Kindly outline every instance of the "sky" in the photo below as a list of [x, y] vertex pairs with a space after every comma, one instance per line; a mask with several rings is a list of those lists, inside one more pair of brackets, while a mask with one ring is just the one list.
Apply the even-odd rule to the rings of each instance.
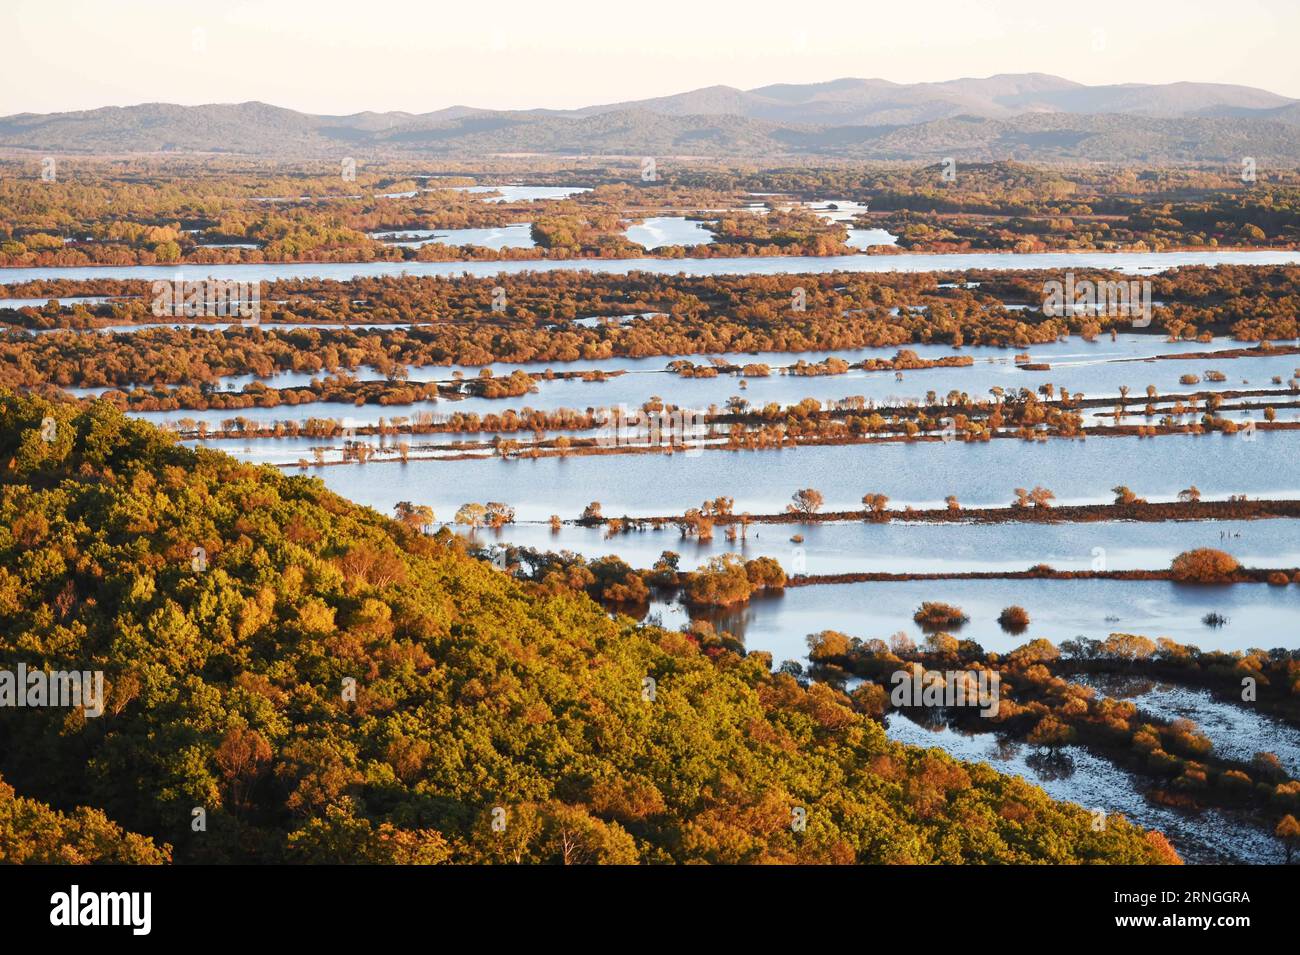
[[917, 82], [1006, 73], [1043, 72], [1090, 84], [1192, 81], [1242, 84], [1300, 99], [1300, 60], [1292, 47], [1300, 34], [1300, 0], [1095, 0], [1067, 3], [1039, 0], [783, 0], [500, 0], [471, 4], [431, 0], [267, 0], [0, 0], [0, 48], [9, 81], [0, 85], [0, 115], [164, 102], [186, 104], [260, 101], [313, 113], [344, 114], [366, 110], [426, 112], [457, 104], [496, 109], [565, 108], [665, 95], [717, 84], [744, 88], [855, 77]]

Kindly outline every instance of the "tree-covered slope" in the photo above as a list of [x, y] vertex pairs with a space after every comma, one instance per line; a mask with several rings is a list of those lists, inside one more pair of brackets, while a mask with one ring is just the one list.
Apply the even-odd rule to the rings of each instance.
[[168, 848], [155, 846], [150, 840], [137, 834], [125, 833], [99, 811], [82, 807], [69, 814], [61, 813], [38, 801], [17, 796], [13, 788], [0, 779], [0, 864], [124, 864], [147, 865], [166, 863], [170, 858]]
[[1238, 162], [1243, 154], [1294, 161], [1300, 150], [1295, 101], [1261, 89], [1213, 83], [1083, 85], [1044, 74], [1004, 74], [985, 78], [909, 84], [847, 78], [825, 83], [781, 84], [748, 90], [717, 86], [647, 99], [594, 105], [575, 110], [496, 110], [459, 106], [422, 114], [400, 112], [316, 115], [256, 102], [186, 106], [153, 103], [61, 113], [0, 115], [0, 146], [26, 154], [215, 153], [328, 158], [337, 163], [339, 156], [459, 156], [476, 161], [489, 151], [592, 155], [707, 155], [743, 158], [782, 155], [825, 155], [865, 160], [937, 160], [951, 155], [963, 161], [1033, 157], [1040, 161], [1078, 159], [1112, 163], [1148, 163], [1151, 159]]
[[[177, 446], [171, 438], [100, 403], [86, 411], [0, 392], [0, 666], [105, 671], [104, 715], [88, 718], [80, 709], [0, 708], [0, 774], [21, 795], [67, 813], [86, 806], [172, 850], [176, 862], [247, 861], [552, 862], [1154, 862], [1174, 859], [1164, 839], [1114, 817], [1098, 832], [1084, 809], [1056, 802], [1022, 780], [895, 743], [834, 690], [770, 672], [768, 658], [700, 647], [687, 635], [612, 619], [584, 596], [545, 596], [464, 554], [453, 537], [426, 537], [328, 492], [320, 482]], [[135, 847], [141, 861], [163, 851]], [[791, 825], [803, 809], [807, 828]]]

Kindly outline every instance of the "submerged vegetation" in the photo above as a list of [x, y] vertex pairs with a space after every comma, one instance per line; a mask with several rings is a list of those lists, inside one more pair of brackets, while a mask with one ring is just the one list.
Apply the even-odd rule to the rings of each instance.
[[[1164, 639], [1154, 640], [1139, 635], [1115, 633], [1105, 640], [1069, 640], [1057, 646], [1045, 639], [1034, 639], [1005, 654], [986, 652], [972, 641], [959, 641], [943, 633], [931, 634], [919, 649], [900, 635], [889, 642], [829, 632], [809, 636], [810, 657], [819, 667], [836, 669], [869, 680], [852, 694], [864, 707], [880, 716], [899, 705], [886, 689], [914, 664], [930, 672], [982, 673], [983, 685], [997, 685], [995, 704], [940, 705], [941, 718], [970, 732], [997, 732], [1051, 752], [1067, 745], [1080, 745], [1153, 782], [1146, 797], [1154, 802], [1194, 809], [1217, 805], [1246, 813], [1253, 824], [1272, 834], [1284, 817], [1300, 808], [1300, 781], [1290, 776], [1273, 753], [1260, 752], [1249, 763], [1217, 754], [1210, 740], [1188, 718], [1162, 719], [1142, 710], [1142, 704], [1109, 698], [1069, 678], [1080, 673], [1158, 674], [1187, 683], [1199, 678], [1226, 691], [1234, 682], [1238, 692], [1219, 697], [1240, 706], [1255, 704], [1254, 683], [1268, 685], [1270, 698], [1294, 722], [1300, 687], [1300, 654], [1282, 649], [1238, 654], [1208, 653]], [[1243, 676], [1252, 681], [1252, 693], [1240, 693]]]

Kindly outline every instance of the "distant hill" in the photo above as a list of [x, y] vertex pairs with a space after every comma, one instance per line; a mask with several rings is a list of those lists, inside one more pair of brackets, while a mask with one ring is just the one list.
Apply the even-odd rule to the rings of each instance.
[[0, 118], [0, 148], [67, 153], [205, 152], [284, 156], [289, 155], [465, 155], [499, 152], [743, 156], [815, 155], [888, 160], [933, 158], [1125, 161], [1234, 161], [1244, 155], [1295, 161], [1300, 158], [1300, 102], [1250, 87], [1202, 83], [1085, 85], [1045, 74], [1018, 74], [914, 84], [849, 78], [814, 84], [779, 84], [748, 90], [716, 86], [658, 98], [564, 110], [491, 111], [460, 105], [425, 114], [365, 112], [346, 116], [312, 115], [259, 103], [186, 107], [160, 103], [44, 115], [22, 114]]
[[991, 77], [905, 85], [878, 79], [842, 79], [825, 83], [770, 86], [744, 91], [722, 85], [655, 99], [576, 110], [580, 116], [639, 108], [667, 115], [733, 115], [781, 123], [841, 125], [913, 124], [958, 116], [1003, 119], [1034, 112], [1126, 114], [1167, 118], [1220, 114], [1228, 110], [1270, 110], [1296, 102], [1262, 90], [1219, 84], [1178, 83], [1162, 85], [1124, 84], [1091, 87], [1045, 74], [1000, 75]]

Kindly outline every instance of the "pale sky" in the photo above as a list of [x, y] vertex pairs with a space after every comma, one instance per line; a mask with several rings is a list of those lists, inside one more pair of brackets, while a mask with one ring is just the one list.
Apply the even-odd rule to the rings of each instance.
[[0, 116], [163, 101], [189, 105], [257, 100], [314, 113], [398, 110], [425, 112], [457, 104], [489, 108], [566, 108], [676, 93], [713, 84], [750, 88], [772, 83], [806, 83], [845, 77], [877, 77], [904, 83], [1003, 73], [1046, 72], [1084, 83], [1201, 81], [1243, 84], [1300, 99], [1299, 0], [985, 0], [742, 0], [503, 0], [475, 3], [404, 0], [284, 0], [277, 2], [205, 0], [0, 0], [0, 49], [8, 80], [0, 86]]

